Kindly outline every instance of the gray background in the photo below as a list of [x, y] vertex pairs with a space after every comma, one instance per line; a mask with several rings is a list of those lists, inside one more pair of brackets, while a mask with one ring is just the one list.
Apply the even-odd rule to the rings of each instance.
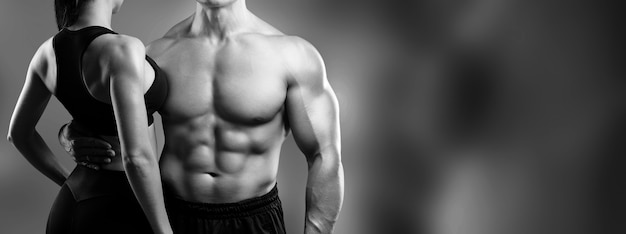
[[[335, 233], [498, 234], [551, 234], [626, 233], [626, 156], [626, 92], [622, 8], [607, 0], [248, 0], [249, 9], [286, 33], [301, 36], [314, 44], [325, 58], [329, 79], [340, 100], [346, 192], [344, 207]], [[51, 1], [29, 0], [5, 0], [0, 3], [0, 131], [4, 134], [30, 59], [40, 43], [56, 33]], [[58, 187], [35, 170], [5, 141], [0, 141], [0, 233], [41, 233]], [[194, 8], [193, 0], [128, 0], [114, 20], [113, 29], [148, 42], [159, 37], [176, 22], [186, 17]], [[279, 186], [289, 233], [300, 233], [303, 226], [306, 163], [290, 138], [283, 149], [279, 174]], [[62, 161], [71, 165], [55, 139], [59, 126], [70, 119], [67, 114], [54, 99], [37, 127]]]

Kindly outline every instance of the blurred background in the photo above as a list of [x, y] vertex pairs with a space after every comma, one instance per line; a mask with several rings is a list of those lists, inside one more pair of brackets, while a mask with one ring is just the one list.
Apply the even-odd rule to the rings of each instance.
[[[557, 234], [626, 233], [626, 104], [626, 81], [624, 77], [623, 23], [618, 19], [622, 9], [611, 1], [553, 0], [392, 0], [383, 1], [352, 0], [247, 0], [249, 9], [287, 34], [298, 35], [312, 42], [324, 56], [330, 81], [340, 100], [346, 190], [344, 206], [335, 233], [496, 234]], [[6, 133], [11, 113], [20, 91], [30, 59], [40, 44], [56, 32], [52, 0], [4, 0], [0, 4], [0, 131]], [[0, 233], [43, 233], [49, 210], [59, 188], [36, 170], [6, 141], [0, 141]], [[118, 32], [135, 36], [147, 43], [162, 36], [168, 28], [191, 14], [196, 5], [193, 0], [128, 0], [113, 21], [113, 28]], [[283, 149], [279, 174], [279, 186], [288, 232], [297, 233], [303, 230], [306, 162], [290, 138]], [[68, 168], [74, 165], [55, 140], [59, 127], [71, 118], [56, 99], [52, 99], [38, 126], [40, 133]]]

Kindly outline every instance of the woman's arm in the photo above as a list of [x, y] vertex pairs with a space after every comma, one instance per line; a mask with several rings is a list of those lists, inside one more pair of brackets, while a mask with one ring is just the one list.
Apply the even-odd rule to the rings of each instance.
[[144, 68], [145, 50], [143, 45], [138, 39], [121, 36], [117, 43], [112, 43], [111, 48], [107, 48], [109, 55], [110, 89], [111, 101], [114, 109], [121, 146], [124, 167], [132, 188], [150, 223], [155, 233], [172, 233], [165, 209], [161, 180], [156, 153], [150, 141], [151, 137], [148, 129], [147, 116], [144, 98]]
[[66, 179], [69, 173], [57, 160], [47, 145], [36, 130], [36, 126], [47, 105], [50, 98], [51, 94], [42, 80], [40, 75], [37, 71], [43, 70], [46, 63], [42, 57], [42, 49], [40, 48], [33, 58], [28, 70], [25, 83], [11, 118], [8, 135], [8, 139], [31, 164], [41, 172], [57, 184], [62, 185]]

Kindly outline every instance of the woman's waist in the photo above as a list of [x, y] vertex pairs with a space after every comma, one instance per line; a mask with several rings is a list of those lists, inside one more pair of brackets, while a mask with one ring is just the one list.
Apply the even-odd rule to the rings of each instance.
[[94, 197], [111, 195], [118, 196], [133, 196], [133, 193], [125, 173], [124, 171], [102, 170], [104, 169], [97, 170], [91, 169], [81, 165], [77, 165], [65, 182], [67, 184], [77, 200], [82, 200]]

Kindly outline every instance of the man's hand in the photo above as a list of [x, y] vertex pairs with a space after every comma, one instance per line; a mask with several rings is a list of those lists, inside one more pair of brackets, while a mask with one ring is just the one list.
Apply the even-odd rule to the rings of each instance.
[[75, 162], [79, 164], [95, 170], [99, 170], [101, 166], [110, 163], [117, 154], [115, 150], [109, 143], [90, 134], [85, 131], [81, 131], [80, 127], [71, 121], [70, 123], [63, 125], [60, 130], [58, 137], [61, 144], [70, 155]]

